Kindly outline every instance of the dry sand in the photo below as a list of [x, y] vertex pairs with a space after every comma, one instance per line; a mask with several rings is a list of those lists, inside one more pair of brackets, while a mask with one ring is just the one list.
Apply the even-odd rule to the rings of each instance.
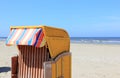
[[[95, 44], [83, 44], [71, 43], [72, 62], [72, 78], [120, 78], [120, 45], [111, 45]], [[15, 46], [13, 46], [9, 47], [5, 46], [5, 43], [0, 41], [0, 78], [11, 78], [11, 73], [10, 69], [11, 65], [11, 57], [15, 55], [17, 55], [17, 50]]]
[[10, 72], [11, 66], [11, 57], [17, 55], [17, 50], [15, 46], [12, 46], [8, 47], [4, 44], [6, 43], [2, 41], [0, 41], [0, 78], [11, 78], [11, 70]]
[[72, 60], [72, 78], [120, 78], [120, 45], [110, 45], [94, 44], [71, 44]]

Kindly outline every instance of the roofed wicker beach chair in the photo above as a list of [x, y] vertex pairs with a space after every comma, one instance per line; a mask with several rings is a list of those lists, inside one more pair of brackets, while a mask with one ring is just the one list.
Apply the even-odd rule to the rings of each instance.
[[71, 53], [69, 52], [70, 50], [70, 39], [68, 33], [64, 30], [62, 29], [45, 26], [12, 26], [10, 29], [10, 33], [6, 41], [6, 43], [8, 46], [13, 44], [17, 45], [18, 51], [18, 56], [13, 56], [12, 59], [12, 67], [11, 74], [12, 78], [71, 78]]

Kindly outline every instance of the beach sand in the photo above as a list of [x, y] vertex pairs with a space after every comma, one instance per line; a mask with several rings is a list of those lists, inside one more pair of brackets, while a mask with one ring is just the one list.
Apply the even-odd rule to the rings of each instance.
[[72, 60], [72, 78], [120, 78], [120, 45], [111, 45], [95, 44], [71, 44]]
[[[72, 62], [72, 78], [120, 78], [120, 45], [113, 45], [97, 44], [85, 44], [71, 43]], [[14, 46], [7, 47], [5, 44], [5, 42], [1, 41], [0, 42], [0, 78], [11, 78], [11, 70], [10, 72], [11, 64], [11, 57], [17, 55], [18, 52], [16, 47]]]

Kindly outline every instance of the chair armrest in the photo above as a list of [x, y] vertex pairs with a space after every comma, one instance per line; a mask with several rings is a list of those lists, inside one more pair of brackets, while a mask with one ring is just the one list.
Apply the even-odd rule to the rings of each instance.
[[11, 71], [11, 75], [12, 77], [10, 78], [17, 78], [18, 65], [18, 56], [14, 56], [10, 59], [12, 60], [11, 64], [12, 68]]

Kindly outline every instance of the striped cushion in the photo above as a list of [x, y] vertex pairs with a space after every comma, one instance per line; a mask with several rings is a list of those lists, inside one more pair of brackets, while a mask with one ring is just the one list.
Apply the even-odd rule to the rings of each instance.
[[20, 29], [12, 29], [6, 41], [6, 44], [9, 45], [14, 45], [12, 44], [21, 45], [29, 45], [37, 47], [43, 47], [44, 46], [46, 42], [44, 36], [44, 32], [43, 34], [42, 28], [32, 29], [25, 29], [27, 28], [23, 29], [22, 28]]

